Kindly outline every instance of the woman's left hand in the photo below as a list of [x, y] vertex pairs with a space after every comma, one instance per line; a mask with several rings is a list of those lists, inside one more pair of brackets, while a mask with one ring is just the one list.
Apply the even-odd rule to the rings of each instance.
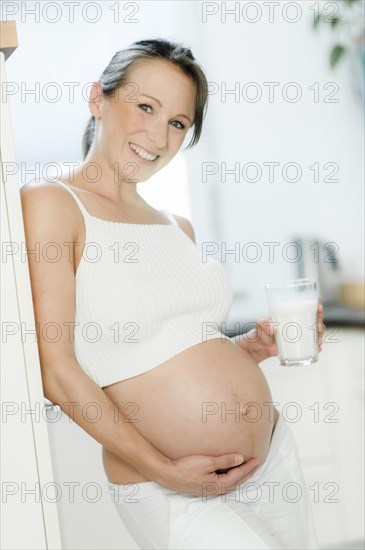
[[[257, 363], [258, 363], [272, 356], [276, 356], [278, 353], [274, 337], [274, 326], [271, 324], [273, 320], [269, 317], [256, 321], [256, 327], [241, 337], [239, 344], [244, 350], [249, 352]], [[323, 335], [326, 328], [323, 322], [323, 306], [321, 300], [318, 300], [317, 320], [318, 328], [318, 343], [319, 353], [322, 349]]]

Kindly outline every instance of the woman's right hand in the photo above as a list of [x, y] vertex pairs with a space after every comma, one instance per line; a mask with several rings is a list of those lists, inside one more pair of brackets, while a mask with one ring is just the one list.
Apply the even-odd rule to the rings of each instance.
[[[243, 457], [235, 453], [231, 454], [223, 455], [217, 457], [201, 455], [195, 455], [184, 457], [179, 459], [171, 460], [170, 467], [166, 468], [162, 479], [158, 480], [158, 483], [163, 486], [176, 491], [204, 497], [216, 496], [236, 489], [237, 486], [243, 483], [253, 475], [260, 465], [255, 459], [251, 459], [246, 462], [242, 463]], [[215, 471], [225, 470], [231, 468], [227, 473], [218, 473]]]

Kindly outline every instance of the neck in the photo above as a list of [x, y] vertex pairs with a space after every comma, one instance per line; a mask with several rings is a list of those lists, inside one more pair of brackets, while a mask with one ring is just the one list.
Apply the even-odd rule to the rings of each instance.
[[137, 182], [133, 179], [133, 175], [125, 177], [117, 163], [111, 164], [100, 154], [90, 152], [77, 169], [73, 170], [72, 175], [69, 179], [70, 183], [88, 190], [99, 193], [116, 202], [121, 200], [125, 203], [136, 205], [140, 205], [145, 202], [137, 191]]

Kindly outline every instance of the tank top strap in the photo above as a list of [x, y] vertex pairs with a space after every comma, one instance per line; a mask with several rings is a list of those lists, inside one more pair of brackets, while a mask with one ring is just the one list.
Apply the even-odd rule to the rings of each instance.
[[164, 212], [168, 218], [172, 223], [172, 224], [177, 225], [178, 225], [176, 218], [168, 211], [166, 210], [162, 210], [163, 214]]
[[59, 180], [55, 182], [61, 185], [73, 196], [81, 211], [85, 219], [86, 218], [90, 218], [90, 214], [89, 213], [80, 199], [77, 195], [69, 186], [69, 185], [64, 183]]

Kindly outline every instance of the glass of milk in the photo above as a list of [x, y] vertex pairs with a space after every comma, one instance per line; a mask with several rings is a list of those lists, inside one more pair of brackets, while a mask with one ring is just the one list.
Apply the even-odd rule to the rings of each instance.
[[318, 325], [317, 320], [318, 300], [316, 280], [312, 279], [294, 279], [281, 282], [266, 283], [265, 288], [270, 314], [274, 325], [275, 337], [280, 364], [284, 366], [306, 366], [318, 361]]

